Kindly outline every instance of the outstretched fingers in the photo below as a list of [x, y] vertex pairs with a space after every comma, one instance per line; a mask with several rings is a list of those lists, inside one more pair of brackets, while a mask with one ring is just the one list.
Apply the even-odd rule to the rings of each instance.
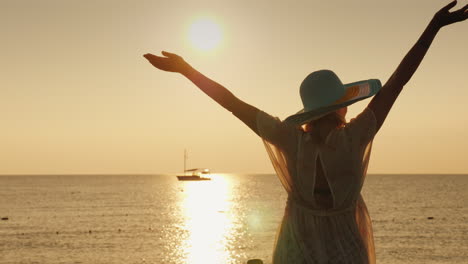
[[468, 19], [468, 4], [463, 7], [452, 12], [449, 12], [450, 9], [454, 7], [457, 3], [457, 1], [452, 1], [452, 2], [441, 9], [436, 13], [434, 17], [440, 27], [446, 26], [455, 23], [463, 21]]
[[143, 55], [146, 59], [150, 60], [155, 59], [160, 59], [164, 57], [157, 56], [153, 54], [149, 53]]
[[154, 55], [150, 53], [146, 53], [148, 54], [143, 55], [152, 65], [158, 68], [163, 69], [160, 67], [163, 67], [165, 63], [164, 61], [169, 59], [167, 59], [167, 58]]
[[167, 57], [170, 58], [175, 58], [179, 57], [179, 56], [173, 53], [168, 52], [166, 51], [162, 51], [162, 54]]
[[172, 72], [179, 72], [184, 69], [184, 68], [186, 64], [184, 60], [179, 56], [175, 54], [163, 51], [162, 54], [165, 56], [157, 56], [150, 53], [145, 54], [143, 55], [152, 65], [161, 70]]
[[455, 0], [451, 2], [441, 9], [440, 12], [445, 12], [443, 13], [447, 12], [457, 4], [457, 0]]
[[175, 58], [179, 58], [181, 57], [176, 54], [165, 51], [161, 51], [162, 55], [164, 55], [164, 57], [155, 55], [150, 53], [144, 54], [143, 56], [148, 59], [160, 59]]
[[452, 13], [456, 18], [458, 21], [462, 21], [468, 19], [468, 4], [462, 8]]
[[458, 11], [466, 15], [468, 12], [468, 4], [466, 5], [462, 8]]

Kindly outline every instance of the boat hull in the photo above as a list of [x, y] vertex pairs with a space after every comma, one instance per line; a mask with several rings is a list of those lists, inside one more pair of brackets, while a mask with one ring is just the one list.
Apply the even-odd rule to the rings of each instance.
[[207, 178], [198, 176], [177, 176], [178, 180], [181, 181], [202, 181], [211, 180], [211, 178]]

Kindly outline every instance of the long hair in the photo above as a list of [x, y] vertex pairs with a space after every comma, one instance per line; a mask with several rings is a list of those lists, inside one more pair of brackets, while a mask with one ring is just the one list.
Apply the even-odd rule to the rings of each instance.
[[315, 140], [319, 143], [325, 143], [326, 138], [331, 131], [331, 130], [342, 127], [345, 123], [345, 121], [337, 112], [332, 112], [318, 119], [310, 121], [311, 122], [304, 124], [303, 130], [310, 133]]

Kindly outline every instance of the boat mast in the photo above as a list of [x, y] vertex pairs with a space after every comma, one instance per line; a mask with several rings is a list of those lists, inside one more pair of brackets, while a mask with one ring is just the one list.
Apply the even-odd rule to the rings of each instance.
[[186, 175], [186, 162], [187, 156], [186, 149], [184, 149], [184, 175]]

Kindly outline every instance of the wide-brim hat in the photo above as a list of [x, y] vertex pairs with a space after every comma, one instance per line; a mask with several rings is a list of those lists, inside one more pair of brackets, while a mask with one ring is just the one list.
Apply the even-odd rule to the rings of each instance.
[[380, 80], [374, 79], [359, 81], [347, 84], [343, 84], [336, 74], [332, 71], [328, 70], [320, 70], [310, 74], [305, 78], [300, 87], [300, 94], [304, 108], [297, 113], [288, 117], [284, 121], [301, 125], [320, 118], [330, 113], [359, 101], [370, 97], [376, 94], [382, 87]]

